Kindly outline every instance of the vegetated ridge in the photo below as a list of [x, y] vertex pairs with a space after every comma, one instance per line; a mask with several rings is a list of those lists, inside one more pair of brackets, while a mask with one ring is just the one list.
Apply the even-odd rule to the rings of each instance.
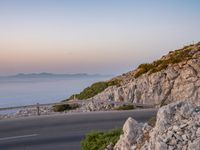
[[95, 83], [81, 92], [82, 93], [74, 95], [76, 98], [82, 100], [98, 100], [107, 101], [105, 100], [114, 101], [120, 101], [137, 103], [159, 105], [163, 105], [175, 101], [182, 100], [182, 101], [186, 100], [191, 101], [195, 103], [200, 103], [199, 98], [200, 100], [200, 42], [195, 44], [189, 45], [175, 51], [171, 51], [166, 55], [159, 59], [150, 63], [146, 63], [139, 65], [137, 69], [116, 77], [108, 81]]

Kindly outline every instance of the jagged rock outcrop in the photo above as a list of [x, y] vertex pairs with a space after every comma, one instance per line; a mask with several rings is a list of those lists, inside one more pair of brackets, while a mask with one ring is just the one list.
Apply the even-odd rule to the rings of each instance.
[[142, 125], [144, 124], [139, 123], [135, 120], [130, 117], [131, 118], [128, 118], [123, 127], [123, 135], [120, 136], [120, 140], [117, 143], [114, 148], [114, 150], [132, 150], [136, 149], [137, 146], [136, 145], [143, 143], [143, 139], [146, 133], [147, 133], [153, 128], [146, 124]]
[[149, 127], [147, 124], [140, 124], [136, 121], [130, 117], [125, 123], [123, 129], [124, 134], [120, 138], [116, 145], [115, 144], [114, 150], [200, 150], [200, 107], [199, 107], [187, 102], [176, 102], [160, 108], [157, 114], [157, 119], [156, 124], [154, 128]]
[[138, 73], [142, 71], [143, 68], [139, 68], [135, 70], [117, 77], [112, 80], [120, 80], [122, 84], [115, 86], [111, 86], [106, 89], [102, 92], [90, 99], [97, 100], [124, 101], [136, 103], [147, 104], [152, 104], [156, 106], [169, 103], [175, 101], [180, 101], [178, 100], [187, 101], [191, 101], [199, 105], [200, 103], [200, 42], [193, 45], [187, 46], [182, 49], [171, 52], [165, 56], [149, 65], [150, 69], [143, 73], [138, 77]]

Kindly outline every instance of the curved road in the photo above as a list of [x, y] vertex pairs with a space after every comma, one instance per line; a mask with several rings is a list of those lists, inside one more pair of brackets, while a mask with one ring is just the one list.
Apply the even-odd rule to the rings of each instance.
[[123, 124], [128, 117], [132, 117], [137, 120], [141, 122], [145, 122], [152, 116], [156, 114], [156, 110], [150, 109], [145, 109], [147, 110], [141, 109], [143, 110], [120, 111], [98, 112], [87, 113], [58, 115], [48, 116], [31, 117], [19, 119], [15, 119], [3, 120], [0, 121], [0, 150], [77, 150], [81, 149], [80, 146], [80, 141], [84, 138], [84, 134], [92, 130], [106, 130], [123, 126]]

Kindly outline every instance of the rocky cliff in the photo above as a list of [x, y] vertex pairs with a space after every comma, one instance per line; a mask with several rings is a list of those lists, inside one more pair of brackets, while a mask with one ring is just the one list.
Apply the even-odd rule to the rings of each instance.
[[115, 144], [114, 150], [200, 150], [200, 108], [190, 103], [186, 102], [176, 102], [160, 108], [157, 114], [157, 119], [156, 124], [153, 128], [147, 124], [143, 124], [139, 123], [130, 117], [125, 123], [123, 127], [123, 135], [121, 135], [119, 141]]
[[122, 75], [112, 79], [113, 81], [117, 80], [120, 84], [108, 87], [104, 91], [93, 97], [89, 100], [100, 100], [107, 101], [105, 100], [114, 101], [121, 101], [137, 103], [146, 104], [152, 104], [157, 106], [169, 103], [173, 101], [180, 101], [178, 100], [187, 101], [191, 101], [199, 105], [200, 103], [200, 41], [199, 43], [187, 46], [179, 50], [171, 51], [160, 59], [148, 64], [142, 64], [135, 70]]

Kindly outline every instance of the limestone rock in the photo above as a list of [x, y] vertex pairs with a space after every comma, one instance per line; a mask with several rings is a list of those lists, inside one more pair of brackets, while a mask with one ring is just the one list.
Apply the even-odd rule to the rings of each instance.
[[[151, 74], [147, 72], [137, 78], [134, 78], [134, 75], [138, 70], [131, 71], [115, 78], [113, 78], [121, 81], [121, 86], [113, 86], [109, 87], [104, 91], [90, 99], [96, 100], [100, 100], [107, 101], [112, 97], [112, 101], [121, 101], [137, 103], [146, 104], [151, 104], [157, 106], [163, 103], [167, 104], [172, 102], [179, 101], [191, 101], [196, 104], [200, 105], [200, 47], [200, 43], [198, 43], [187, 47], [182, 50], [190, 50], [190, 59], [186, 59], [176, 64], [176, 63], [172, 64], [168, 64], [166, 68], [159, 71]], [[178, 51], [174, 51], [163, 57], [159, 60], [164, 60], [169, 58], [172, 54], [176, 54]]]
[[135, 149], [134, 146], [138, 141], [141, 138], [142, 134], [142, 125], [140, 124], [135, 120], [131, 118], [128, 118], [123, 127], [123, 131], [124, 133], [125, 134], [121, 135], [120, 139], [117, 143], [114, 148], [116, 150], [130, 150]]
[[130, 150], [134, 149], [141, 150], [200, 150], [200, 112], [199, 107], [192, 104], [188, 102], [175, 102], [177, 103], [172, 103], [159, 109], [157, 116], [156, 126], [152, 130], [150, 127], [147, 131], [143, 130], [148, 126], [145, 124], [140, 124], [132, 118], [129, 118], [124, 125], [123, 129], [124, 133], [120, 138], [120, 139], [115, 146], [113, 150]]

